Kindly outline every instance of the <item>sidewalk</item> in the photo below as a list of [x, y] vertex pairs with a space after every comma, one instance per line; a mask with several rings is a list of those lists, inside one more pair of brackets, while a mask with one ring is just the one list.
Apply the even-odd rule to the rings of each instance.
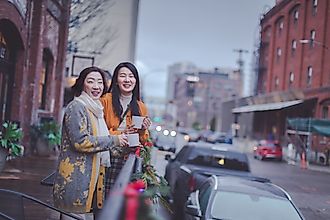
[[[255, 140], [244, 138], [234, 138], [233, 140], [233, 144], [238, 147], [239, 150], [246, 153], [253, 153], [253, 148], [257, 143], [257, 141]], [[322, 172], [330, 173], [330, 166], [319, 165], [317, 164], [308, 163], [307, 168], [309, 170], [317, 171]], [[287, 161], [288, 158], [287, 147], [283, 147], [283, 160], [286, 161]], [[300, 162], [299, 159], [296, 163], [291, 165], [293, 165], [300, 166]]]
[[[31, 156], [14, 159], [6, 162], [5, 169], [0, 174], [0, 189], [6, 189], [23, 193], [36, 198], [50, 205], [53, 205], [52, 190], [52, 186], [41, 185], [41, 181], [56, 169], [57, 161], [57, 156], [54, 155], [49, 157]], [[25, 219], [33, 219], [40, 220], [42, 219], [59, 220], [59, 215], [48, 209], [40, 206], [30, 204], [30, 202], [25, 208], [24, 213], [27, 218]], [[153, 207], [159, 218], [165, 220], [170, 219], [170, 213], [161, 205]], [[9, 210], [10, 214], [18, 211], [19, 201], [10, 198], [12, 205], [7, 203], [6, 207], [10, 206]], [[0, 207], [5, 204], [3, 202], [0, 197]]]
[[[28, 157], [24, 157], [11, 160], [6, 162], [5, 169], [0, 174], [0, 189], [6, 189], [11, 190], [26, 194], [30, 196], [34, 197], [46, 203], [51, 205], [53, 204], [52, 193], [52, 187], [50, 186], [41, 185], [40, 181], [54, 171], [56, 166], [57, 160], [57, 156], [46, 157], [30, 156]], [[43, 207], [27, 201], [28, 200], [24, 200], [24, 204], [25, 208], [24, 212], [28, 219], [59, 219], [58, 215], [47, 208], [43, 208]], [[10, 199], [12, 203], [9, 208], [14, 210], [7, 210], [11, 213], [19, 212], [22, 210], [19, 210], [20, 202], [14, 199]], [[5, 201], [1, 201], [2, 204]]]

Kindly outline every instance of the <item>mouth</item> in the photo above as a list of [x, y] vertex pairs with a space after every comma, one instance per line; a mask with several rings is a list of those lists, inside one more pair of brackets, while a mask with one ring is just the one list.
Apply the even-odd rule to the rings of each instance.
[[99, 91], [92, 91], [91, 93], [94, 97], [98, 97], [99, 96], [101, 92]]
[[123, 84], [123, 87], [127, 89], [131, 88], [131, 84]]

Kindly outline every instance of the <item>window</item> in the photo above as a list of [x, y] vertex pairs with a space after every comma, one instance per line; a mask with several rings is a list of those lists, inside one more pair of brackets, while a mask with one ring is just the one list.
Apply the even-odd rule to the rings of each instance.
[[294, 81], [294, 73], [292, 72], [290, 72], [289, 77], [289, 84], [291, 85]]
[[188, 151], [189, 150], [187, 146], [184, 146], [179, 152], [176, 157], [175, 160], [180, 162], [184, 162], [186, 159], [186, 155]]
[[295, 24], [297, 23], [299, 16], [299, 12], [297, 8], [295, 11], [294, 9], [293, 16], [293, 20]]
[[323, 106], [322, 109], [322, 118], [327, 119], [328, 117], [329, 107], [327, 106]]
[[293, 56], [295, 52], [297, 47], [297, 41], [296, 40], [292, 40], [291, 45], [291, 53]]
[[278, 19], [276, 23], [276, 27], [278, 35], [281, 35], [281, 33], [284, 28], [284, 21], [282, 17]]
[[39, 105], [39, 109], [41, 109], [45, 110], [46, 108], [46, 104], [48, 87], [48, 83], [50, 75], [52, 62], [52, 58], [51, 53], [47, 50], [45, 49], [43, 52], [42, 68], [41, 71], [39, 83], [39, 100], [38, 98]]
[[0, 31], [0, 60], [2, 59], [9, 60], [9, 49], [7, 45], [7, 43], [2, 33]]
[[317, 12], [317, 8], [318, 2], [317, 0], [313, 0], [312, 3], [312, 14], [315, 16]]
[[312, 83], [312, 77], [313, 71], [311, 66], [309, 66], [307, 70], [307, 86], [310, 86]]
[[279, 79], [276, 75], [275, 80], [275, 88], [278, 88], [279, 84]]
[[310, 35], [310, 46], [311, 48], [314, 47], [314, 42], [316, 37], [316, 33], [315, 30], [311, 30]]
[[204, 215], [205, 215], [207, 207], [212, 190], [212, 186], [209, 186], [209, 184], [207, 184], [201, 188], [199, 196], [199, 200], [200, 208], [203, 216]]
[[282, 19], [279, 23], [279, 30], [282, 31], [284, 27], [284, 24]]
[[277, 55], [276, 53], [277, 57], [276, 55], [277, 60], [278, 62], [281, 56], [282, 52], [281, 48], [277, 48]]

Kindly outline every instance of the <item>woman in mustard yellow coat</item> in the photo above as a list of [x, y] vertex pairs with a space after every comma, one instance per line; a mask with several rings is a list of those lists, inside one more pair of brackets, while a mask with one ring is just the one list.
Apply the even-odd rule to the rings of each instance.
[[[132, 63], [127, 62], [123, 62], [116, 67], [114, 71], [110, 88], [108, 93], [101, 97], [101, 102], [104, 108], [104, 114], [106, 123], [109, 130], [110, 134], [135, 133], [135, 132], [139, 133], [140, 144], [144, 144], [149, 136], [148, 129], [151, 124], [151, 120], [147, 117], [148, 113], [146, 107], [140, 98], [140, 87], [138, 71]], [[114, 183], [121, 169], [126, 161], [127, 153], [122, 152], [120, 153], [111, 155], [111, 167], [106, 172], [106, 192], [107, 194]], [[132, 116], [141, 116], [145, 117], [142, 125], [142, 129], [136, 129], [132, 128]]]
[[90, 219], [94, 216], [91, 212], [100, 207], [101, 209], [104, 195], [104, 181], [105, 167], [110, 165], [110, 151], [128, 145], [127, 138], [124, 134], [118, 135], [110, 135], [104, 120], [103, 111], [103, 107], [99, 100], [100, 96], [104, 93], [106, 83], [103, 71], [96, 67], [90, 67], [83, 70], [72, 88], [75, 96], [74, 100], [69, 103], [65, 110], [62, 128], [62, 136], [61, 149], [58, 161], [58, 165], [53, 190], [54, 206], [68, 212], [78, 214], [85, 219]]

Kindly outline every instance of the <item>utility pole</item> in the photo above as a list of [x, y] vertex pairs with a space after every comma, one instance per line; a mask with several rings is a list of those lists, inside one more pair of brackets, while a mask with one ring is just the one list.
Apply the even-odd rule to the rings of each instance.
[[[244, 64], [243, 57], [243, 53], [248, 53], [248, 50], [242, 49], [234, 49], [233, 51], [238, 53], [238, 58], [237, 62], [239, 69], [238, 69], [240, 76], [241, 83], [242, 82], [246, 82], [246, 80], [244, 79], [242, 79], [247, 77], [244, 77], [243, 74], [243, 70]], [[238, 118], [238, 114], [235, 114], [234, 119], [234, 124], [233, 122], [234, 130], [234, 137], [238, 137], [238, 131], [240, 126], [239, 125]], [[243, 89], [242, 94], [244, 93], [244, 89]], [[242, 87], [244, 88], [244, 86]], [[242, 77], [243, 76], [243, 78]]]
[[244, 62], [242, 57], [243, 55], [243, 53], [248, 53], [248, 50], [242, 49], [234, 49], [234, 52], [237, 52], [239, 56], [237, 61], [239, 68], [240, 73], [244, 72], [243, 71]]

